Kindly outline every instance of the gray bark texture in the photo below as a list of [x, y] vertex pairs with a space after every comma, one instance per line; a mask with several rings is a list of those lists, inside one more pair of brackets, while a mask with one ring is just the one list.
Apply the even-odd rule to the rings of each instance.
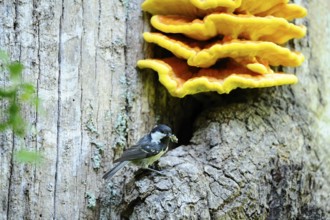
[[[292, 41], [288, 46], [303, 53], [306, 59], [301, 67], [284, 69], [297, 75], [300, 81], [297, 85], [263, 89], [237, 90], [228, 95], [203, 94], [179, 99], [171, 97], [159, 82], [155, 73], [136, 69], [136, 61], [152, 54], [152, 47], [144, 43], [141, 33], [150, 29], [149, 16], [141, 11], [142, 0], [95, 1], [71, 0], [0, 0], [0, 48], [8, 52], [13, 60], [18, 60], [24, 64], [25, 79], [36, 86], [38, 96], [41, 100], [41, 110], [25, 107], [24, 112], [30, 126], [26, 138], [19, 139], [9, 131], [0, 135], [0, 219], [214, 219], [330, 219], [330, 136], [330, 88], [328, 84], [330, 64], [330, 28], [329, 1], [295, 0], [295, 3], [305, 6], [310, 14], [306, 18], [294, 21], [309, 27], [306, 38]], [[181, 142], [160, 159], [156, 168], [163, 170], [164, 176], [148, 172], [136, 173], [137, 167], [128, 166], [108, 182], [102, 180], [103, 173], [113, 166], [113, 160], [119, 157], [124, 149], [134, 143], [157, 123], [165, 123], [171, 125]], [[14, 152], [22, 148], [36, 150], [42, 154], [44, 158], [42, 165], [21, 164], [14, 159]]]

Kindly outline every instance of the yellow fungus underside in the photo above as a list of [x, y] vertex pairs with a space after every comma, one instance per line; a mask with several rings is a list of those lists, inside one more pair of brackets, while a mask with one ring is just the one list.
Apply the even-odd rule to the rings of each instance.
[[237, 38], [255, 41], [268, 41], [280, 44], [282, 44], [293, 38], [302, 38], [306, 33], [306, 28], [303, 26], [298, 26], [291, 23], [284, 19], [270, 16], [268, 17], [256, 17], [252, 15], [237, 15], [222, 13], [216, 13], [206, 16], [203, 20], [197, 19], [192, 19], [180, 16], [172, 16], [154, 15], [151, 19], [151, 24], [157, 29], [166, 33], [176, 33], [183, 34], [193, 39], [200, 40], [207, 40], [218, 35], [222, 35], [233, 38]]
[[304, 57], [301, 53], [293, 52], [288, 49], [271, 42], [257, 41], [245, 41], [233, 39], [229, 41], [217, 41], [212, 43], [206, 44], [202, 42], [198, 42], [178, 37], [171, 37], [158, 33], [153, 33], [147, 32], [143, 34], [145, 40], [150, 43], [154, 43], [172, 52], [176, 56], [180, 58], [186, 59], [189, 65], [203, 68], [213, 66], [219, 59], [226, 58], [232, 58], [241, 63], [245, 63], [249, 69], [261, 73], [265, 73], [264, 67], [260, 66], [261, 64], [255, 65], [251, 65], [257, 62], [257, 60], [261, 60], [272, 66], [277, 66], [281, 65], [286, 66], [299, 66], [304, 61]]
[[228, 93], [234, 89], [239, 88], [256, 88], [276, 86], [288, 84], [293, 84], [297, 82], [297, 76], [290, 74], [277, 73], [263, 74], [256, 74], [236, 63], [231, 61], [220, 67], [214, 68], [215, 67], [202, 69], [190, 67], [187, 65], [185, 60], [183, 60], [173, 57], [172, 58], [139, 60], [137, 64], [139, 68], [148, 68], [152, 69], [158, 73], [160, 82], [164, 85], [172, 96], [179, 97], [181, 98], [188, 95], [204, 92], [214, 91], [220, 93], [218, 94]]

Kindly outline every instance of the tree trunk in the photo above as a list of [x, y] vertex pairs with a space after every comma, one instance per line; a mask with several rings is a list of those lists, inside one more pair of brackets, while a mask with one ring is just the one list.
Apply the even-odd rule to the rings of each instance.
[[[302, 67], [285, 69], [286, 72], [295, 72], [300, 81], [297, 85], [263, 89], [237, 90], [228, 95], [203, 94], [179, 99], [171, 97], [159, 83], [154, 72], [136, 70], [136, 61], [152, 53], [151, 47], [142, 41], [142, 32], [149, 28], [149, 16], [141, 11], [142, 0], [126, 1], [75, 1], [23, 0], [17, 1], [1, 0], [0, 5], [0, 47], [25, 65], [25, 78], [36, 85], [38, 96], [41, 100], [41, 111], [25, 107], [25, 114], [30, 125], [27, 136], [24, 140], [17, 138], [10, 132], [0, 134], [0, 219], [235, 219], [330, 219], [330, 195], [329, 180], [330, 153], [328, 149], [330, 124], [330, 89], [326, 82], [329, 81], [330, 22], [328, 11], [330, 4], [327, 0], [313, 1], [309, 0], [293, 1], [308, 8], [309, 16], [295, 22], [309, 27], [306, 38], [292, 41], [288, 46], [303, 53], [306, 59]], [[171, 124], [181, 143], [160, 159], [158, 165], [167, 176], [161, 176], [145, 172], [135, 175], [136, 166], [126, 167], [107, 183], [102, 180], [103, 173], [113, 165], [112, 161], [122, 154], [123, 149], [134, 143], [156, 123]], [[44, 158], [42, 165], [19, 164], [14, 158], [14, 152], [22, 148], [37, 150]]]

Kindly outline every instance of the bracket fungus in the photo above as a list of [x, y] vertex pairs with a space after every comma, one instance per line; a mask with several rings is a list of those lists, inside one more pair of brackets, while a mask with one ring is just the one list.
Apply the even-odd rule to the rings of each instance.
[[215, 91], [220, 94], [227, 93], [236, 88], [255, 88], [276, 86], [297, 83], [297, 77], [291, 74], [281, 73], [276, 73], [272, 70], [271, 66], [286, 66], [295, 67], [301, 65], [305, 58], [302, 54], [283, 47], [283, 44], [292, 39], [305, 37], [306, 28], [289, 22], [289, 20], [305, 16], [307, 12], [305, 8], [294, 4], [288, 4], [288, 0], [270, 0], [266, 1], [254, 0], [146, 0], [142, 5], [142, 9], [152, 14], [151, 25], [160, 32], [147, 32], [143, 34], [145, 41], [156, 44], [172, 53], [168, 58], [159, 58], [140, 60], [137, 64], [139, 68], [150, 68], [158, 73], [160, 82], [164, 85], [172, 96], [181, 97], [202, 92]]

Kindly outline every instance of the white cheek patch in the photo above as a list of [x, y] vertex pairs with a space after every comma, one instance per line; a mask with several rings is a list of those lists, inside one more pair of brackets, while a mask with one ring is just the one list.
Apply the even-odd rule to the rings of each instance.
[[156, 131], [157, 132], [151, 133], [151, 142], [158, 144], [159, 144], [162, 138], [166, 136], [166, 134]]

